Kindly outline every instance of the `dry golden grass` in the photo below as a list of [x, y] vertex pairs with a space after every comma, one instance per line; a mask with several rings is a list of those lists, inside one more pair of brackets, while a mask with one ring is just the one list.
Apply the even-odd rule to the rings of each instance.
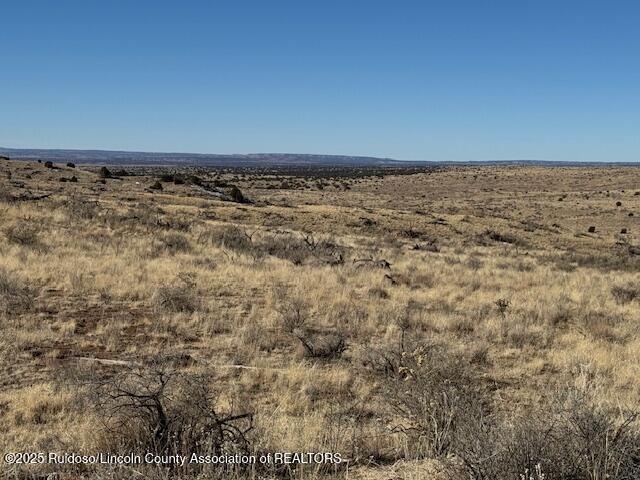
[[[636, 168], [454, 167], [419, 174], [353, 179], [347, 191], [341, 183], [318, 190], [311, 178], [307, 188], [280, 190], [246, 172], [233, 182], [255, 203], [239, 204], [214, 199], [192, 185], [164, 183], [162, 192], [148, 190], [157, 178], [143, 175], [109, 179], [103, 184], [94, 168], [48, 169], [38, 163], [1, 162], [0, 169], [0, 318], [3, 333], [0, 340], [0, 451], [93, 451], [97, 444], [99, 419], [72, 378], [81, 369], [116, 370], [121, 367], [89, 362], [86, 357], [137, 363], [160, 357], [176, 359], [182, 371], [211, 374], [220, 409], [254, 412], [254, 445], [262, 451], [341, 452], [350, 465], [325, 475], [352, 478], [439, 478], [443, 471], [460, 472], [461, 465], [440, 459], [415, 459], [408, 438], [393, 428], [395, 419], [380, 391], [385, 377], [371, 365], [374, 352], [403, 349], [403, 342], [441, 344], [478, 366], [483, 382], [493, 385], [487, 400], [496, 410], [515, 414], [537, 405], [546, 394], [569, 385], [589, 383], [600, 406], [640, 410], [640, 296], [638, 292], [640, 195], [636, 195]], [[326, 346], [332, 335], [344, 339], [347, 349], [334, 355], [310, 355], [303, 345], [306, 339]], [[318, 468], [274, 473], [297, 478], [313, 478]], [[238, 174], [227, 171], [216, 178], [230, 181]], [[496, 304], [501, 298], [509, 303], [502, 314]], [[75, 174], [78, 183], [58, 181]], [[84, 475], [103, 475], [99, 468]]]

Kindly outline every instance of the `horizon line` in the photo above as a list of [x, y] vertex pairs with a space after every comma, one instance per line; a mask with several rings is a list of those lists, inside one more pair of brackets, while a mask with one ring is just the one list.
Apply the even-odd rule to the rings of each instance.
[[269, 152], [225, 153], [174, 151], [137, 150], [100, 148], [69, 148], [57, 147], [53, 148], [33, 147], [14, 147], [0, 146], [0, 150], [9, 151], [40, 151], [63, 152], [67, 151], [74, 152], [89, 152], [112, 153], [166, 155], [217, 156], [244, 157], [274, 155], [297, 156], [347, 157], [365, 159], [372, 159], [384, 161], [410, 163], [457, 163], [518, 162], [562, 163], [573, 164], [577, 163], [592, 164], [636, 164], [640, 161], [594, 160], [556, 160], [529, 158], [518, 158], [451, 160], [429, 160], [425, 159], [413, 160], [371, 155], [357, 154], [313, 153], [291, 152]]

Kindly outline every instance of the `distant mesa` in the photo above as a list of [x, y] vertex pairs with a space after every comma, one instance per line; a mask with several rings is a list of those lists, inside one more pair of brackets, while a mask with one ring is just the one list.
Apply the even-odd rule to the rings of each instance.
[[167, 153], [94, 150], [23, 149], [0, 148], [0, 155], [9, 155], [15, 160], [48, 161], [70, 165], [85, 164], [117, 165], [202, 166], [219, 166], [224, 167], [243, 166], [247, 167], [256, 166], [378, 166], [424, 165], [424, 162], [407, 162], [384, 158], [360, 156], [304, 154], [277, 153], [251, 154], [234, 154], [228, 155], [218, 154]]
[[640, 166], [640, 163], [626, 162], [577, 162], [534, 160], [492, 160], [457, 162], [445, 161], [409, 161], [378, 157], [364, 156], [285, 153], [224, 154], [175, 153], [61, 149], [14, 149], [0, 147], [0, 154], [5, 158], [10, 157], [14, 160], [47, 161], [65, 164], [130, 165], [151, 166], [193, 166], [242, 167], [290, 167], [294, 166], [305, 167], [404, 167], [416, 167], [452, 165], [464, 166], [469, 165], [511, 165], [570, 166], [587, 166], [610, 165]]

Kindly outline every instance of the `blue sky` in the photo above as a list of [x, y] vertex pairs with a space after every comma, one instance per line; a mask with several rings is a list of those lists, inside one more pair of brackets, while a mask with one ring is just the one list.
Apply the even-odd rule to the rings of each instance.
[[219, 153], [279, 152], [354, 154], [429, 160], [537, 159], [588, 161], [639, 161], [640, 152], [640, 2], [634, 1], [374, 1], [165, 1], [129, 0], [33, 1], [0, 1], [0, 145], [9, 147], [90, 148]]

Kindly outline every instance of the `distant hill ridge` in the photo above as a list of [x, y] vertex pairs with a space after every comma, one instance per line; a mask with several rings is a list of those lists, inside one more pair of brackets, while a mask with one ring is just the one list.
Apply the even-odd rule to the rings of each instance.
[[407, 161], [376, 157], [339, 155], [281, 153], [229, 154], [219, 154], [144, 152], [100, 150], [51, 149], [17, 149], [0, 147], [0, 155], [19, 160], [49, 160], [55, 162], [70, 161], [77, 163], [119, 165], [152, 165], [229, 166], [379, 166], [400, 167], [404, 166], [465, 165], [535, 165], [558, 166], [576, 166], [617, 165], [640, 166], [640, 163], [620, 162], [575, 162], [536, 160], [494, 160], [459, 162], [431, 161]]

